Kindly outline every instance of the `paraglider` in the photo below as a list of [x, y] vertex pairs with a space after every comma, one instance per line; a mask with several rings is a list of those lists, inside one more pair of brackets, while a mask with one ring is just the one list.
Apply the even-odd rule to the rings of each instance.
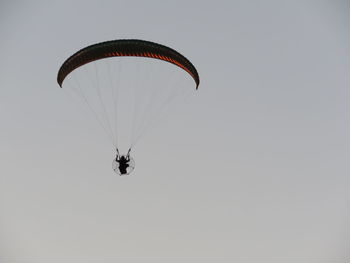
[[[134, 168], [134, 161], [130, 155], [130, 151], [142, 134], [156, 119], [158, 112], [162, 111], [176, 97], [188, 89], [189, 82], [187, 76], [194, 80], [196, 90], [200, 82], [198, 72], [192, 63], [185, 57], [175, 50], [166, 46], [149, 41], [133, 39], [120, 39], [94, 44], [80, 50], [68, 58], [60, 68], [56, 79], [61, 88], [66, 83], [75, 94], [86, 103], [111, 140], [117, 152], [116, 157], [113, 161], [113, 170], [120, 175], [130, 174]], [[126, 155], [119, 155], [119, 136], [125, 144], [127, 138], [119, 132], [126, 126], [132, 127], [126, 133], [130, 138], [126, 146], [129, 150]], [[174, 64], [181, 72], [164, 64]], [[132, 112], [132, 117], [125, 117], [123, 110], [128, 113]], [[129, 60], [121, 59], [127, 57], [135, 60]], [[128, 125], [121, 124], [124, 120]], [[134, 110], [129, 110], [132, 104]], [[163, 63], [155, 63], [156, 60]]]

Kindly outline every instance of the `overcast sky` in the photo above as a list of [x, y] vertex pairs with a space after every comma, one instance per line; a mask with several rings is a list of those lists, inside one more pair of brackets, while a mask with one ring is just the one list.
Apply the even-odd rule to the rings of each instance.
[[[110, 263], [163, 262], [240, 263], [350, 263], [350, 166], [350, 116], [350, 63], [349, 2], [345, 0], [235, 1], [167, 1], [163, 0], [135, 1], [1, 0], [0, 8], [0, 261], [6, 263]], [[197, 93], [179, 107], [173, 114], [142, 138], [133, 153], [137, 165], [132, 177], [116, 177], [110, 167], [114, 152], [104, 133], [91, 116], [78, 109], [56, 83], [57, 71], [64, 60], [80, 48], [102, 41], [121, 38], [146, 39], [176, 48], [195, 64], [201, 77], [201, 85]]]

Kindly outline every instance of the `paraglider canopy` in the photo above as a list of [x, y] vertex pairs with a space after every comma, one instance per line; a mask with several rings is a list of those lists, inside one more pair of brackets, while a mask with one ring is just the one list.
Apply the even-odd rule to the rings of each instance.
[[196, 84], [196, 90], [198, 87], [200, 82], [198, 73], [196, 69], [190, 61], [178, 52], [166, 46], [152, 42], [143, 40], [131, 39], [118, 40], [108, 41], [92, 45], [82, 49], [74, 54], [65, 61], [58, 72], [57, 81], [62, 88], [62, 84], [66, 76], [75, 69], [83, 65], [93, 61], [109, 57], [130, 56], [154, 58], [169, 62], [178, 66], [188, 72], [193, 78]]

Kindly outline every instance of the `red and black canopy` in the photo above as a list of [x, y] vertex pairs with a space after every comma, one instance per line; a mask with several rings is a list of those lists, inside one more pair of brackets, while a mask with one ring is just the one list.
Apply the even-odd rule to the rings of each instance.
[[57, 81], [62, 88], [62, 84], [66, 76], [74, 70], [79, 67], [90, 62], [109, 57], [128, 56], [145, 57], [159, 59], [174, 64], [188, 72], [192, 77], [196, 84], [196, 88], [197, 90], [200, 82], [198, 72], [192, 63], [185, 57], [175, 50], [163, 45], [148, 41], [132, 39], [123, 39], [121, 40], [116, 40], [108, 41], [92, 45], [82, 49], [74, 54], [65, 61], [58, 72]]

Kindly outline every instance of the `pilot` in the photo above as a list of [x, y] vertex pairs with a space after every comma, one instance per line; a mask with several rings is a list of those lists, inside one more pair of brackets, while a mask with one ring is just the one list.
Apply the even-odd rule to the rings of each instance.
[[116, 160], [119, 164], [119, 167], [118, 168], [121, 175], [123, 175], [127, 174], [127, 169], [129, 166], [130, 159], [128, 155], [126, 156], [122, 155], [122, 157], [121, 155], [119, 159], [117, 156]]
[[130, 156], [130, 150], [132, 149], [129, 149], [128, 153], [125, 155], [120, 155], [118, 149], [117, 150], [117, 154], [114, 160], [113, 161], [113, 168], [115, 172], [121, 175], [125, 175], [130, 174], [133, 170], [134, 169], [133, 160]]

